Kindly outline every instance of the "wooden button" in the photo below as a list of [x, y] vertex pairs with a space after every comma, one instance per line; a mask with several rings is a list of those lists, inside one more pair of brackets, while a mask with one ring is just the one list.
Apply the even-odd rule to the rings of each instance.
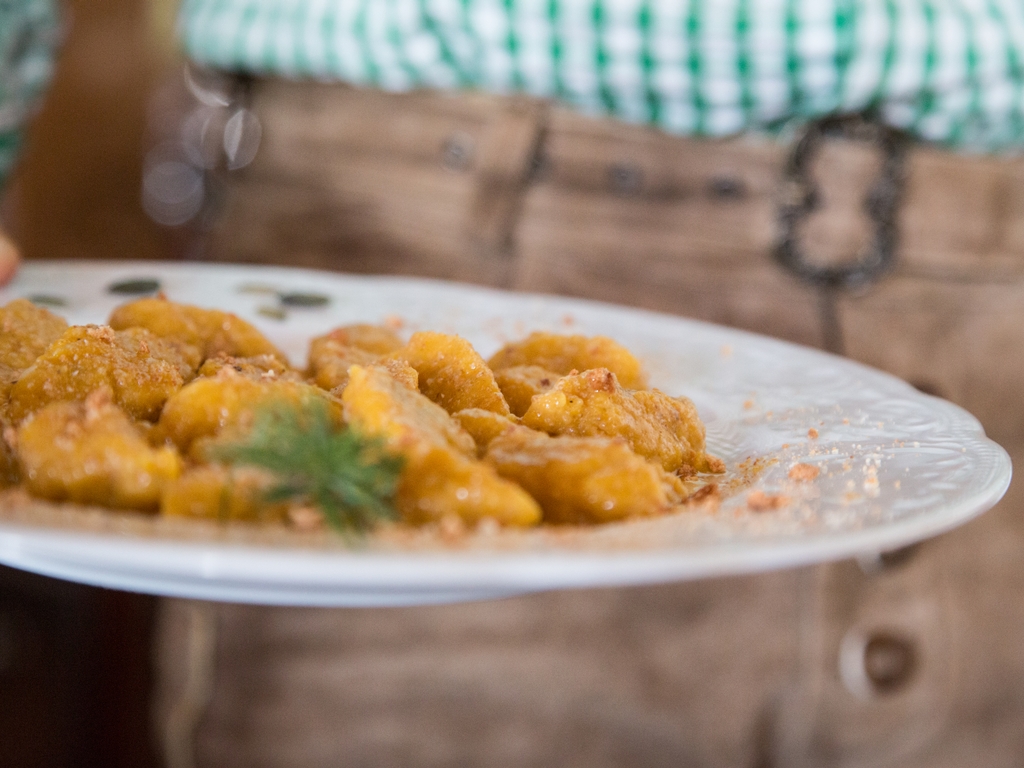
[[914, 646], [908, 639], [883, 632], [871, 635], [865, 644], [863, 653], [865, 674], [877, 693], [886, 694], [894, 692], [905, 686], [913, 677], [917, 662]]
[[866, 633], [854, 629], [844, 639], [840, 648], [839, 667], [840, 676], [845, 686], [853, 695], [865, 700], [880, 696], [891, 695], [904, 688], [913, 678], [919, 665], [918, 654], [913, 642], [906, 637], [888, 630], [877, 630]]

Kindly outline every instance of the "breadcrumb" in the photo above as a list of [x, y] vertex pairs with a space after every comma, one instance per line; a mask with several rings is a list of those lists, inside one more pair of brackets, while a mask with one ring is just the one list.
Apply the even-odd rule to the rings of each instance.
[[747, 496], [747, 506], [751, 511], [760, 512], [775, 510], [784, 507], [790, 503], [790, 498], [781, 494], [767, 494], [761, 490], [753, 490]]
[[807, 482], [812, 481], [817, 478], [820, 473], [820, 468], [806, 463], [797, 463], [792, 466], [787, 474], [789, 478], [796, 481]]

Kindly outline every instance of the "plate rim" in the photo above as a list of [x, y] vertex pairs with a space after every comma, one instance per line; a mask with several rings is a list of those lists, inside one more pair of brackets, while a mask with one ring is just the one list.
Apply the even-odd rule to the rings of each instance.
[[[664, 318], [722, 335], [813, 353], [887, 383], [948, 412], [984, 450], [988, 476], [984, 485], [955, 505], [930, 514], [886, 522], [885, 527], [797, 535], [780, 540], [719, 542], [712, 547], [680, 547], [652, 550], [521, 551], [366, 552], [262, 545], [258, 543], [210, 542], [119, 535], [85, 530], [65, 530], [0, 521], [0, 563], [52, 576], [119, 589], [133, 589], [123, 577], [88, 571], [84, 562], [60, 556], [70, 544], [86, 538], [105, 548], [154, 553], [168, 548], [191, 563], [175, 568], [161, 567], [167, 591], [139, 576], [134, 583], [155, 594], [280, 605], [383, 605], [472, 600], [553, 589], [622, 586], [755, 573], [875, 553], [939, 535], [973, 519], [996, 504], [1006, 492], [1013, 477], [1009, 453], [985, 434], [979, 419], [961, 406], [919, 391], [895, 375], [853, 360], [786, 340], [664, 312], [584, 298], [512, 290], [431, 278], [334, 272], [298, 267], [201, 262], [97, 261], [52, 260], [26, 264], [27, 273], [48, 269], [99, 271], [116, 269], [128, 272], [237, 271], [249, 274], [283, 272], [293, 277], [328, 278], [372, 284], [424, 285], [495, 295], [626, 313], [653, 321]], [[324, 584], [322, 573], [314, 600], [297, 599], [297, 592], [308, 594], [312, 586], [306, 575], [292, 582], [280, 578], [257, 587], [261, 594], [253, 595], [254, 573], [236, 587], [229, 581], [261, 566], [241, 567], [256, 549], [266, 565], [331, 564], [329, 584]], [[379, 572], [373, 579], [378, 589], [370, 589], [350, 572], [369, 561], [395, 568], [391, 575], [430, 561], [431, 575], [419, 573], [421, 589], [411, 589], [407, 575], [382, 588]], [[529, 566], [553, 559], [589, 569], [586, 578], [530, 579]], [[215, 568], [202, 562], [214, 551], [220, 562]], [[472, 585], [465, 584], [466, 576], [475, 577]]]

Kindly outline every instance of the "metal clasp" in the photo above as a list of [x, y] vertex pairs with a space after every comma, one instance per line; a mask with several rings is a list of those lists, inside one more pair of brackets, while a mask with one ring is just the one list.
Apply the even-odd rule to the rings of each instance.
[[[780, 238], [774, 256], [784, 267], [801, 279], [816, 286], [847, 289], [860, 287], [874, 281], [894, 264], [897, 235], [897, 212], [903, 190], [903, 169], [907, 141], [903, 133], [858, 115], [825, 117], [808, 124], [787, 159], [783, 173], [784, 192], [779, 208]], [[866, 210], [875, 230], [872, 247], [856, 260], [836, 266], [816, 265], [807, 260], [798, 243], [798, 227], [802, 219], [820, 205], [819, 192], [809, 175], [815, 157], [825, 140], [833, 138], [870, 143], [879, 149], [883, 159], [881, 173], [864, 202]]]
[[[794, 145], [785, 163], [778, 211], [779, 237], [774, 252], [775, 259], [791, 274], [820, 290], [825, 348], [841, 354], [843, 346], [835, 300], [840, 291], [862, 288], [874, 282], [893, 266], [896, 258], [898, 210], [904, 187], [904, 161], [909, 140], [902, 132], [879, 123], [866, 114], [828, 116], [809, 123]], [[865, 210], [874, 228], [871, 244], [854, 259], [837, 265], [817, 264], [808, 259], [798, 242], [801, 222], [821, 204], [820, 193], [811, 176], [811, 170], [816, 156], [827, 139], [841, 139], [866, 143], [876, 146], [883, 157], [880, 173], [864, 200]]]

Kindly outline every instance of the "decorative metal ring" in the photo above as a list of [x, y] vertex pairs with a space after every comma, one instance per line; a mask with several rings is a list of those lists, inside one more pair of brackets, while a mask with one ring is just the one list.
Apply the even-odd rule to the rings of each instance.
[[[829, 116], [809, 123], [796, 143], [787, 159], [783, 173], [783, 191], [779, 205], [780, 238], [774, 252], [775, 259], [791, 273], [809, 284], [830, 289], [849, 289], [861, 287], [872, 282], [894, 265], [897, 237], [897, 214], [904, 187], [903, 170], [907, 144], [906, 135], [895, 129], [885, 126], [864, 114]], [[882, 156], [881, 173], [864, 201], [867, 213], [874, 226], [874, 235], [870, 250], [855, 260], [835, 266], [825, 266], [812, 263], [806, 257], [798, 244], [798, 228], [801, 221], [820, 204], [820, 194], [810, 175], [812, 164], [824, 141], [830, 137], [869, 143], [877, 147]]]

